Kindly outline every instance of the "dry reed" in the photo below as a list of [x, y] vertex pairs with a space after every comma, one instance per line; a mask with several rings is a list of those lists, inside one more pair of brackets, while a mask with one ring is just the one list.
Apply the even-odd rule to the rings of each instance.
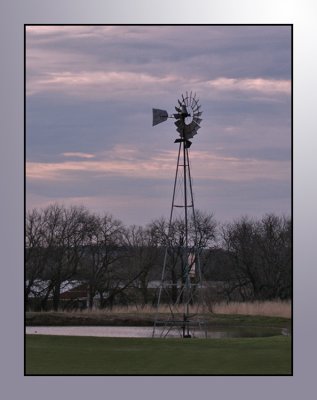
[[291, 318], [292, 310], [291, 301], [256, 301], [254, 302], [241, 302], [219, 303], [215, 304], [212, 309], [215, 314], [237, 314], [250, 315], [271, 316], [278, 317]]
[[[231, 314], [250, 315], [254, 315], [278, 317], [291, 318], [292, 312], [292, 308], [291, 301], [266, 301], [244, 302], [226, 302], [214, 303], [209, 307], [202, 310], [202, 312], [209, 313], [211, 309], [214, 314]], [[156, 312], [157, 308], [149, 305], [141, 306], [132, 305], [134, 306], [116, 306], [111, 309], [104, 309], [84, 310], [80, 313], [107, 314], [124, 314], [131, 313], [139, 315], [152, 314]], [[160, 313], [167, 313], [171, 311], [167, 305], [162, 305], [158, 308]], [[189, 313], [196, 313], [196, 308], [194, 307], [190, 307]], [[183, 313], [183, 308], [179, 307], [179, 312]]]

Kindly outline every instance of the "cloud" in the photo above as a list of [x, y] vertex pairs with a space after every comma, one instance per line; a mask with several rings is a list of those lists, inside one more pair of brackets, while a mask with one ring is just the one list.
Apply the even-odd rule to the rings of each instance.
[[83, 159], [89, 158], [87, 159], [93, 158], [96, 156], [93, 154], [78, 152], [65, 152], [61, 154], [65, 157], [66, 157], [85, 158]]
[[222, 91], [223, 90], [236, 91], [234, 90], [243, 91], [252, 91], [266, 93], [282, 93], [290, 95], [291, 93], [291, 84], [290, 80], [276, 80], [259, 78], [255, 79], [245, 79], [223, 78], [222, 77], [215, 80], [206, 82], [207, 85], [214, 89]]
[[[172, 177], [175, 168], [176, 160], [176, 151], [166, 151], [150, 155], [146, 157], [140, 153], [137, 149], [126, 147], [120, 145], [98, 156], [105, 158], [97, 160], [69, 161], [52, 163], [26, 162], [26, 175], [29, 180], [36, 180], [53, 181], [76, 180], [81, 176], [80, 174], [84, 172], [91, 174], [91, 178], [102, 175], [141, 178], [158, 180]], [[195, 178], [200, 179], [221, 179], [227, 181], [244, 181], [268, 178], [275, 180], [289, 179], [289, 163], [281, 161], [264, 160], [245, 158], [243, 159], [235, 157], [224, 157], [204, 151], [191, 151], [191, 156]]]
[[[160, 180], [118, 177], [101, 177], [93, 179], [84, 173], [84, 178], [78, 182], [67, 182], [57, 181], [53, 186], [51, 182], [28, 180], [27, 185], [29, 192], [27, 199], [27, 209], [34, 207], [44, 207], [54, 202], [69, 205], [77, 204], [87, 207], [92, 211], [102, 214], [108, 212], [121, 219], [128, 224], [138, 224], [145, 225], [153, 219], [163, 216], [168, 217], [171, 205], [173, 176], [165, 180]], [[283, 180], [259, 179], [255, 181], [232, 181], [228, 182], [218, 179], [198, 179], [194, 176], [193, 184], [196, 208], [208, 212], [214, 212], [218, 220], [222, 222], [230, 221], [243, 215], [247, 215], [257, 217], [269, 212], [288, 215], [291, 213], [291, 204], [289, 200], [291, 193], [291, 183]]]
[[27, 81], [27, 95], [29, 96], [43, 91], [56, 92], [61, 92], [69, 96], [85, 95], [86, 100], [90, 98], [92, 99], [101, 98], [113, 98], [128, 92], [136, 93], [142, 90], [146, 90], [153, 89], [155, 85], [160, 85], [167, 86], [171, 84], [176, 85], [180, 80], [177, 76], [169, 75], [160, 77], [142, 73], [137, 73], [126, 71], [119, 72], [115, 71], [106, 72], [100, 71], [92, 71], [73, 72], [65, 71], [67, 72], [50, 73], [39, 79], [34, 77]]
[[26, 39], [27, 49], [26, 59], [27, 71], [27, 94], [32, 95], [45, 91], [62, 91], [65, 95], [75, 96], [84, 95], [87, 99], [117, 97], [123, 94], [131, 93], [135, 96], [150, 92], [155, 93], [162, 91], [165, 96], [169, 92], [177, 93], [184, 88], [192, 87], [204, 95], [210, 94], [210, 89], [251, 90], [270, 92], [290, 92], [287, 88], [290, 77], [290, 30], [286, 27], [258, 27], [174, 26], [55, 26], [35, 27], [28, 27]]
[[[45, 203], [51, 199], [83, 202], [94, 209], [106, 208], [120, 212], [123, 219], [132, 218], [133, 208], [136, 219], [145, 216], [142, 207], [147, 209], [148, 216], [169, 207], [169, 198], [175, 173], [177, 146], [172, 143], [177, 136], [172, 119], [152, 129], [151, 122], [151, 107], [162, 108], [172, 113], [182, 92], [194, 90], [200, 99], [203, 111], [201, 129], [195, 138], [190, 151], [194, 184], [198, 183], [197, 194], [207, 209], [214, 199], [217, 204], [216, 214], [222, 215], [263, 211], [267, 208], [280, 210], [289, 208], [290, 196], [288, 189], [280, 192], [278, 187], [289, 188], [291, 175], [291, 28], [286, 26], [35, 26], [26, 28], [26, 175], [28, 205]], [[262, 200], [255, 193], [263, 193]]]
[[191, 87], [195, 87], [201, 96], [214, 98], [219, 91], [242, 92], [251, 92], [260, 93], [266, 95], [283, 94], [290, 95], [291, 91], [291, 84], [290, 80], [276, 80], [260, 78], [250, 79], [246, 78], [242, 79], [222, 77], [212, 80], [202, 81], [198, 78], [187, 78], [175, 75], [162, 75], [158, 76], [139, 72], [121, 71], [122, 72], [112, 71], [107, 72], [101, 71], [94, 71], [68, 72], [51, 73], [41, 78], [32, 78], [27, 81], [26, 87], [28, 96], [44, 91], [55, 92], [61, 92], [65, 95], [70, 96], [85, 96], [86, 101], [89, 99], [99, 99], [118, 98], [118, 96], [127, 95], [143, 96], [144, 92], [153, 92], [158, 88], [168, 90], [171, 86], [176, 88], [184, 86]]

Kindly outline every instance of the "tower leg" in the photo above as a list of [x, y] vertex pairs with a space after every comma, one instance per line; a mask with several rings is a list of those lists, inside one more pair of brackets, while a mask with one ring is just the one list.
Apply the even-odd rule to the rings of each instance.
[[[152, 337], [160, 337], [175, 336], [175, 333], [181, 337], [186, 338], [190, 338], [194, 336], [195, 332], [201, 328], [203, 322], [200, 318], [198, 310], [200, 305], [197, 296], [202, 293], [202, 277], [200, 269], [199, 254], [197, 247], [196, 217], [195, 212], [189, 160], [188, 148], [185, 140], [180, 140], [179, 145], [170, 216], [168, 225], [167, 240], [164, 256], [161, 280], [158, 293], [157, 307], [153, 330]], [[177, 257], [176, 261], [179, 265], [179, 274], [177, 282], [168, 279], [169, 268], [175, 268], [172, 266], [171, 254], [175, 256], [175, 244], [176, 240], [175, 223], [179, 223], [179, 245], [177, 251]], [[167, 301], [169, 307], [170, 313], [162, 318], [160, 318], [160, 308], [162, 300]], [[177, 207], [183, 210], [181, 220], [174, 219], [174, 212]], [[191, 309], [194, 305], [197, 309], [195, 313], [191, 313]], [[177, 191], [181, 192], [181, 199], [177, 198]], [[173, 293], [177, 291], [177, 296], [175, 300]], [[191, 220], [189, 217], [189, 210], [191, 210]], [[189, 229], [191, 234], [189, 238]]]

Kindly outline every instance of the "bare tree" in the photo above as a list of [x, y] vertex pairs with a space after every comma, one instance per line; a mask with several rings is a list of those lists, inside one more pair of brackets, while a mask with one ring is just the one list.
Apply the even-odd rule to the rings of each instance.
[[25, 272], [26, 276], [25, 289], [25, 304], [28, 308], [29, 301], [29, 297], [31, 294], [36, 295], [35, 287], [36, 280], [38, 280], [42, 275], [46, 261], [45, 256], [46, 255], [43, 251], [43, 217], [41, 213], [35, 209], [26, 213], [25, 236]]
[[[54, 204], [40, 210], [34, 209], [26, 214], [25, 243], [25, 303], [27, 307], [31, 296], [38, 293], [41, 298], [42, 308], [46, 307], [49, 298], [53, 298], [53, 306], [56, 311], [60, 304], [60, 295], [63, 282], [73, 279], [81, 279], [87, 282], [89, 308], [93, 307], [94, 297], [98, 294], [102, 306], [112, 306], [118, 298], [130, 301], [133, 297], [128, 289], [133, 286], [139, 289], [143, 303], [147, 304], [149, 300], [148, 284], [150, 279], [157, 279], [161, 277], [164, 253], [167, 248], [166, 278], [172, 282], [172, 300], [178, 299], [179, 282], [184, 282], [186, 263], [184, 249], [186, 232], [184, 220], [180, 218], [173, 221], [171, 225], [163, 218], [154, 221], [145, 227], [132, 226], [127, 229], [121, 221], [108, 214], [101, 216], [89, 213], [84, 207], [66, 207]], [[258, 220], [243, 217], [221, 227], [221, 243], [219, 248], [218, 237], [218, 226], [213, 215], [196, 211], [195, 219], [189, 219], [188, 233], [188, 254], [199, 254], [202, 273], [211, 278], [214, 272], [224, 284], [223, 289], [227, 299], [239, 298], [242, 300], [288, 298], [292, 297], [292, 219], [269, 214]], [[36, 289], [39, 280], [48, 283], [39, 294]]]
[[157, 265], [159, 254], [157, 239], [155, 235], [153, 235], [153, 231], [150, 226], [146, 227], [132, 225], [126, 231], [125, 238], [127, 246], [129, 268], [130, 272], [130, 277], [134, 282], [136, 287], [141, 291], [143, 303], [144, 305], [148, 303], [149, 298], [148, 283], [149, 285], [150, 274]]
[[72, 279], [75, 275], [81, 258], [83, 254], [83, 247], [85, 232], [85, 223], [88, 212], [84, 207], [71, 206], [70, 208], [54, 204], [43, 210], [43, 248], [46, 254], [46, 262], [44, 275], [48, 281], [47, 291], [43, 300], [43, 306], [45, 307], [49, 295], [52, 294], [54, 310], [58, 310], [60, 300], [61, 286], [63, 281]]
[[195, 248], [197, 249], [200, 260], [200, 265], [202, 274], [204, 275], [204, 271], [207, 264], [210, 258], [213, 254], [213, 250], [217, 247], [218, 233], [218, 224], [215, 219], [213, 214], [204, 213], [198, 210], [197, 210], [195, 214], [195, 219], [196, 220], [192, 219], [190, 225], [190, 232], [191, 238], [190, 242], [195, 244]]
[[[123, 244], [124, 227], [121, 221], [117, 220], [112, 215], [106, 214], [102, 217], [94, 215], [89, 216], [87, 223], [87, 235], [85, 245], [84, 270], [84, 275], [87, 280], [89, 289], [88, 304], [90, 310], [93, 306], [93, 301], [96, 294], [99, 294], [101, 305], [106, 302], [113, 303], [115, 289], [120, 285], [120, 279], [118, 271], [119, 267], [119, 262], [125, 255]], [[105, 292], [107, 295], [105, 299]]]
[[170, 226], [166, 219], [162, 218], [154, 221], [149, 225], [153, 236], [160, 247], [167, 251], [166, 278], [170, 279], [172, 283], [172, 290], [171, 297], [174, 302], [176, 301], [178, 293], [177, 282], [182, 276], [182, 253], [184, 245], [184, 237], [185, 233], [184, 222], [181, 220], [174, 220]]
[[291, 296], [291, 275], [292, 253], [291, 220], [284, 217], [279, 217], [272, 214], [266, 214], [258, 224], [257, 229], [258, 233], [257, 240], [257, 246], [259, 253], [259, 266], [262, 273], [262, 288], [261, 286], [262, 297], [269, 298], [286, 298]]
[[291, 296], [291, 273], [292, 253], [291, 230], [291, 220], [270, 214], [263, 217], [259, 222], [246, 217], [227, 225], [223, 227], [222, 234], [224, 246], [227, 251], [232, 264], [232, 275], [228, 277], [226, 287], [227, 293], [239, 292], [241, 299], [257, 299], [286, 298]]
[[[185, 261], [184, 256], [185, 234], [185, 223], [184, 219], [180, 218], [173, 220], [171, 225], [163, 218], [152, 222], [151, 227], [154, 236], [156, 236], [158, 242], [162, 247], [167, 248], [168, 256], [168, 262], [166, 266], [167, 275], [173, 284], [172, 289], [172, 300], [176, 301], [178, 293], [177, 283], [180, 279], [183, 285], [185, 282]], [[205, 258], [210, 254], [206, 251], [214, 246], [216, 239], [216, 234], [217, 224], [214, 218], [213, 214], [206, 214], [196, 210], [195, 217], [189, 220], [188, 233], [188, 254], [194, 255], [192, 262], [196, 262], [196, 256]]]

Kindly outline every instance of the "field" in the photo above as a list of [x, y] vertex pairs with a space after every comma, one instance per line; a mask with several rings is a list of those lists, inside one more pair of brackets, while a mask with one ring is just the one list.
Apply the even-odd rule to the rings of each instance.
[[73, 375], [154, 375], [233, 375], [237, 374], [248, 375], [258, 374], [263, 375], [288, 375], [292, 374], [291, 365], [291, 338], [282, 336], [263, 338], [225, 339], [155, 339], [123, 338], [105, 338], [58, 336], [26, 335], [26, 375]]
[[[282, 336], [230, 339], [180, 339], [114, 338], [26, 335], [25, 358], [25, 375], [198, 375], [292, 375], [291, 336]], [[291, 330], [291, 302], [263, 302], [261, 303], [240, 303], [216, 304], [213, 308], [213, 313], [205, 313], [209, 326], [235, 327], [239, 326], [258, 327], [272, 327]], [[132, 326], [153, 326], [153, 308], [116, 308], [112, 310], [102, 310], [75, 312], [26, 312], [26, 325], [41, 326], [105, 326], [109, 325]], [[167, 310], [159, 309], [164, 314]]]

